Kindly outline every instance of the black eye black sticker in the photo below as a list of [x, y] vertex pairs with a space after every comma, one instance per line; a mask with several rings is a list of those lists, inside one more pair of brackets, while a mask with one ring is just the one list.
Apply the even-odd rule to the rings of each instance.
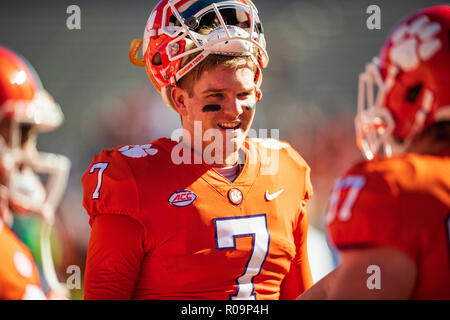
[[221, 106], [220, 105], [216, 105], [210, 104], [212, 105], [205, 105], [202, 109], [203, 112], [216, 112], [221, 110]]
[[252, 110], [256, 108], [256, 103], [253, 103], [245, 106], [247, 110]]
[[[206, 105], [202, 108], [202, 112], [216, 112], [221, 110], [221, 106], [219, 105], [209, 104], [211, 105]], [[247, 105], [244, 107], [248, 110], [252, 110], [255, 109], [256, 105], [256, 103], [251, 104]]]

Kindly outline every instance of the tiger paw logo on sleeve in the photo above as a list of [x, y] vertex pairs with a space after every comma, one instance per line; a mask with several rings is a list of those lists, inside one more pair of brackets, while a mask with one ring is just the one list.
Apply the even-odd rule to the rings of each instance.
[[147, 144], [143, 145], [127, 145], [117, 150], [127, 157], [136, 158], [140, 158], [145, 157], [149, 155], [155, 155], [158, 151], [157, 149], [153, 148], [151, 148], [151, 144]]

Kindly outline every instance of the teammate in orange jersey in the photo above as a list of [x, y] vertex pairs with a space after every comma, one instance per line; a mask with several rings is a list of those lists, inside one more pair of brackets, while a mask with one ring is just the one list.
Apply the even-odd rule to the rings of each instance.
[[[63, 117], [60, 108], [43, 88], [38, 76], [30, 64], [22, 57], [4, 46], [0, 46], [0, 262], [0, 300], [7, 299], [16, 300], [25, 299], [66, 298], [67, 293], [57, 281], [51, 257], [48, 239], [55, 210], [64, 190], [68, 174], [70, 163], [68, 159], [60, 155], [39, 152], [36, 148], [36, 140], [38, 132], [53, 130], [61, 124]], [[50, 289], [46, 296], [42, 290], [39, 274], [30, 251], [11, 230], [8, 226], [12, 221], [12, 213], [21, 214], [35, 214], [43, 219], [41, 239], [43, 270]], [[48, 174], [48, 183], [44, 184], [38, 174]]]
[[0, 300], [8, 300], [47, 299], [41, 288], [39, 274], [32, 255], [30, 251], [4, 223], [0, 219], [0, 253], [2, 260], [0, 267]]
[[[300, 297], [306, 299], [450, 299], [450, 105], [450, 5], [441, 5], [420, 10], [403, 20], [393, 29], [383, 47], [379, 58], [367, 66], [366, 72], [360, 76], [358, 111], [355, 121], [358, 146], [369, 161], [356, 164], [340, 179], [336, 181], [330, 201], [327, 217], [329, 235], [341, 254], [341, 262], [338, 267]], [[374, 97], [373, 84], [378, 85], [378, 96]], [[385, 156], [377, 157], [381, 150]]]
[[262, 27], [255, 8], [250, 1], [171, 1], [163, 0], [152, 11], [145, 30], [143, 45], [144, 58], [140, 59], [137, 54], [142, 44], [139, 40], [133, 41], [130, 53], [131, 62], [145, 67], [154, 85], [161, 93], [166, 104], [180, 114], [183, 128], [180, 141], [162, 138], [148, 144], [122, 146], [97, 154], [83, 177], [84, 206], [89, 214], [92, 231], [88, 249], [85, 279], [85, 299], [293, 299], [313, 284], [306, 248], [308, 219], [305, 205], [312, 193], [309, 168], [303, 159], [286, 143], [273, 139], [246, 139], [253, 120], [256, 104], [260, 99], [261, 70], [268, 62]]

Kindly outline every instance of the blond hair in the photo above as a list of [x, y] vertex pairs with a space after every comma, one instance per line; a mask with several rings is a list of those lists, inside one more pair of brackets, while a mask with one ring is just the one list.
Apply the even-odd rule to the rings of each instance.
[[[198, 81], [202, 75], [205, 71], [209, 71], [219, 66], [223, 66], [228, 69], [235, 69], [243, 64], [248, 64], [254, 73], [256, 74], [257, 70], [257, 67], [253, 60], [250, 56], [230, 56], [214, 54], [209, 54], [205, 59], [191, 70], [177, 82], [177, 86], [181, 87], [188, 92], [189, 96], [192, 96], [193, 92], [193, 87], [196, 81]], [[190, 60], [189, 58], [185, 63], [186, 64], [194, 58], [193, 56]]]

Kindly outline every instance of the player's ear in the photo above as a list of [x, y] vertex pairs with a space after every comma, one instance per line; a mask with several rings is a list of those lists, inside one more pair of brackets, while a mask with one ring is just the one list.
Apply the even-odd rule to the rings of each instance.
[[180, 87], [176, 86], [175, 86], [171, 88], [171, 98], [175, 108], [178, 113], [182, 116], [188, 115], [187, 114], [187, 110], [186, 101], [188, 96], [188, 92], [184, 89]]

